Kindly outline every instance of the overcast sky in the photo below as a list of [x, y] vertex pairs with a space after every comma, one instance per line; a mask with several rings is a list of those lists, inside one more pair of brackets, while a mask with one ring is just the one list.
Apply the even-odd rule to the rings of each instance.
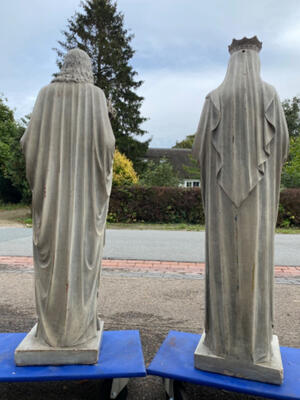
[[[199, 119], [205, 95], [221, 83], [225, 74], [229, 57], [228, 46], [234, 38], [257, 36], [264, 44], [261, 52], [262, 78], [276, 87], [281, 99], [290, 98], [300, 94], [300, 0], [212, 0], [208, 1], [196, 0], [117, 0], [118, 8], [125, 16], [125, 27], [135, 35], [131, 45], [136, 51], [132, 64], [144, 83], [138, 92], [145, 97], [141, 114], [150, 119], [143, 125], [152, 138], [151, 147], [170, 147], [187, 135], [195, 132]], [[57, 46], [57, 40], [62, 39], [61, 30], [66, 27], [67, 21], [79, 7], [80, 0], [11, 0], [1, 2], [0, 11], [0, 45], [1, 51], [0, 74], [0, 91], [8, 100], [9, 106], [14, 109], [18, 118], [31, 112], [35, 99], [40, 88], [50, 82], [53, 72], [57, 72], [56, 61], [56, 53], [51, 49]]]

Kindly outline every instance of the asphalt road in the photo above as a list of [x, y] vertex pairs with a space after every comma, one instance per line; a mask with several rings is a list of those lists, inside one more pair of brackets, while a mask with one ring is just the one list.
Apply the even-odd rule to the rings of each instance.
[[[106, 236], [106, 244], [104, 252], [104, 258], [174, 261], [202, 262], [205, 260], [204, 245], [205, 232], [171, 231], [147, 230], [108, 230]], [[26, 228], [18, 228], [0, 227], [0, 255], [5, 256], [32, 256], [32, 229]], [[275, 265], [300, 265], [300, 235], [276, 234], [275, 239]]]

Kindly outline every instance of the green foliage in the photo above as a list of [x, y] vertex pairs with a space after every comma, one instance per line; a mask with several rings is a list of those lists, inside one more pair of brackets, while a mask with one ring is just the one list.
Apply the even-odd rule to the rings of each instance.
[[[143, 222], [148, 223], [172, 223], [204, 224], [204, 214], [201, 196], [201, 190], [197, 188], [163, 187], [147, 187], [135, 185], [126, 187], [113, 187], [110, 200], [108, 222], [119, 223]], [[277, 226], [282, 227], [295, 227], [300, 226], [300, 189], [285, 189], [280, 194], [280, 205]]]
[[12, 203], [19, 203], [22, 199], [21, 193], [13, 186], [11, 180], [4, 177], [3, 174], [2, 169], [0, 172], [0, 204], [3, 203], [3, 204]]
[[279, 211], [279, 219], [278, 226], [282, 228], [288, 228], [292, 225], [295, 218], [290, 212], [285, 210], [284, 206], [281, 204], [279, 204], [278, 213]]
[[138, 180], [138, 178], [131, 161], [123, 154], [122, 154], [116, 149], [115, 153], [114, 153], [113, 176], [113, 180], [112, 182], [113, 186], [120, 186], [137, 184]]
[[[189, 155], [191, 165], [187, 166], [183, 166], [184, 171], [186, 172], [191, 179], [200, 179], [200, 170], [196, 160], [190, 155], [190, 157]], [[187, 135], [185, 139], [181, 141], [176, 141], [176, 144], [172, 147], [175, 148], [182, 148], [191, 149], [193, 145], [195, 137], [195, 134], [191, 135]]]
[[295, 226], [300, 226], [300, 189], [294, 188], [286, 189], [281, 191], [280, 195], [279, 214], [278, 212], [277, 226], [284, 228]]
[[158, 164], [153, 161], [148, 161], [146, 168], [140, 178], [140, 184], [144, 186], [150, 186], [171, 187], [178, 186], [180, 181], [176, 175], [171, 164], [167, 159], [163, 158]]
[[292, 100], [288, 99], [284, 100], [282, 103], [288, 127], [290, 137], [296, 138], [295, 137], [300, 137], [300, 97], [293, 97], [293, 99]]
[[189, 157], [191, 166], [190, 164], [189, 166], [184, 165], [183, 168], [184, 170], [188, 175], [190, 179], [201, 179], [200, 169], [198, 165], [196, 160], [190, 155]]
[[290, 137], [290, 144], [289, 157], [283, 168], [282, 177], [281, 182], [284, 187], [289, 188], [300, 188], [300, 136], [295, 137]]
[[[118, 230], [122, 229], [143, 230], [157, 230], [180, 231], [196, 231], [196, 232], [205, 230], [205, 226], [200, 224], [193, 224], [184, 222], [174, 223], [165, 223], [133, 222], [128, 222], [130, 223], [122, 222], [108, 222], [107, 227], [109, 229], [118, 229]], [[300, 233], [300, 230], [295, 228], [293, 229], [281, 229], [286, 233]]]
[[24, 214], [21, 213], [22, 217], [25, 215], [29, 215], [28, 214], [30, 210], [30, 207], [28, 207], [28, 204], [20, 203], [22, 202], [16, 203], [6, 202], [2, 202], [0, 198], [0, 211], [17, 211], [21, 210], [24, 211]]
[[191, 135], [189, 135], [183, 140], [178, 142], [177, 140], [176, 143], [173, 147], [174, 148], [192, 148], [195, 137], [195, 134]]
[[25, 162], [23, 154], [21, 150], [20, 140], [25, 130], [25, 119], [22, 124], [15, 121], [13, 113], [5, 103], [3, 98], [0, 97], [0, 181], [1, 197], [3, 201], [18, 201], [29, 202], [31, 198], [31, 193], [26, 179]]
[[134, 136], [142, 136], [147, 132], [141, 128], [141, 124], [146, 120], [140, 113], [143, 97], [137, 95], [135, 91], [141, 86], [142, 82], [135, 79], [137, 74], [130, 65], [130, 61], [135, 51], [131, 48], [130, 43], [133, 37], [124, 27], [124, 18], [122, 13], [118, 12], [116, 3], [111, 0], [86, 0], [81, 3], [81, 10], [68, 20], [67, 29], [62, 32], [66, 41], [57, 41], [62, 49], [55, 49], [58, 55], [57, 65], [61, 66], [64, 54], [70, 49], [78, 47], [87, 52], [92, 60], [95, 81], [95, 85], [103, 89], [107, 98], [109, 98], [117, 116], [111, 120], [112, 126], [116, 139], [116, 144], [121, 153], [125, 154], [134, 164], [135, 170], [140, 170], [143, 166], [142, 159], [147, 150], [150, 140], [143, 142], [138, 141]]
[[288, 159], [284, 166], [282, 174], [282, 178], [281, 182], [283, 187], [290, 188], [300, 188], [300, 97], [295, 97], [291, 100], [287, 99], [282, 103], [286, 118], [290, 137], [290, 146]]
[[133, 222], [178, 223], [184, 222], [191, 223], [204, 223], [204, 216], [201, 198], [201, 193], [198, 187], [189, 189], [176, 187], [148, 187], [135, 185], [128, 187], [113, 187], [110, 199], [108, 222]]

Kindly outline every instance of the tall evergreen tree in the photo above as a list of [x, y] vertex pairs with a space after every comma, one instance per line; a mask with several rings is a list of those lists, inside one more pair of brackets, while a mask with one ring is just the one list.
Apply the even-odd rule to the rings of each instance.
[[86, 0], [81, 3], [81, 10], [68, 20], [67, 29], [63, 31], [65, 41], [58, 41], [61, 48], [55, 49], [58, 55], [57, 65], [61, 67], [64, 54], [70, 49], [77, 47], [87, 52], [92, 60], [95, 81], [95, 85], [104, 90], [106, 96], [110, 101], [115, 111], [116, 116], [111, 121], [116, 140], [118, 150], [132, 160], [137, 171], [142, 167], [141, 159], [147, 150], [150, 140], [142, 142], [136, 139], [147, 132], [141, 128], [141, 124], [146, 120], [140, 113], [143, 97], [137, 95], [136, 91], [143, 82], [135, 79], [137, 74], [130, 65], [130, 61], [135, 51], [131, 48], [130, 43], [133, 37], [124, 27], [124, 17], [122, 13], [118, 12], [116, 3], [111, 0]]

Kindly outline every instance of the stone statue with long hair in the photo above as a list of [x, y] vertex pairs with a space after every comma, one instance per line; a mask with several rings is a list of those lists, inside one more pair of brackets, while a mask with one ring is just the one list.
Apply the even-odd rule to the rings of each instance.
[[44, 364], [96, 363], [102, 332], [102, 325], [97, 316], [97, 301], [106, 222], [112, 178], [112, 167], [115, 141], [109, 119], [106, 99], [102, 90], [93, 85], [93, 75], [91, 61], [87, 54], [79, 49], [73, 49], [67, 53], [61, 70], [49, 85], [43, 88], [38, 95], [28, 127], [21, 141], [25, 157], [27, 177], [32, 191], [33, 233], [33, 249], [35, 276], [35, 295], [38, 320], [37, 324], [17, 349], [15, 358], [17, 365]]

